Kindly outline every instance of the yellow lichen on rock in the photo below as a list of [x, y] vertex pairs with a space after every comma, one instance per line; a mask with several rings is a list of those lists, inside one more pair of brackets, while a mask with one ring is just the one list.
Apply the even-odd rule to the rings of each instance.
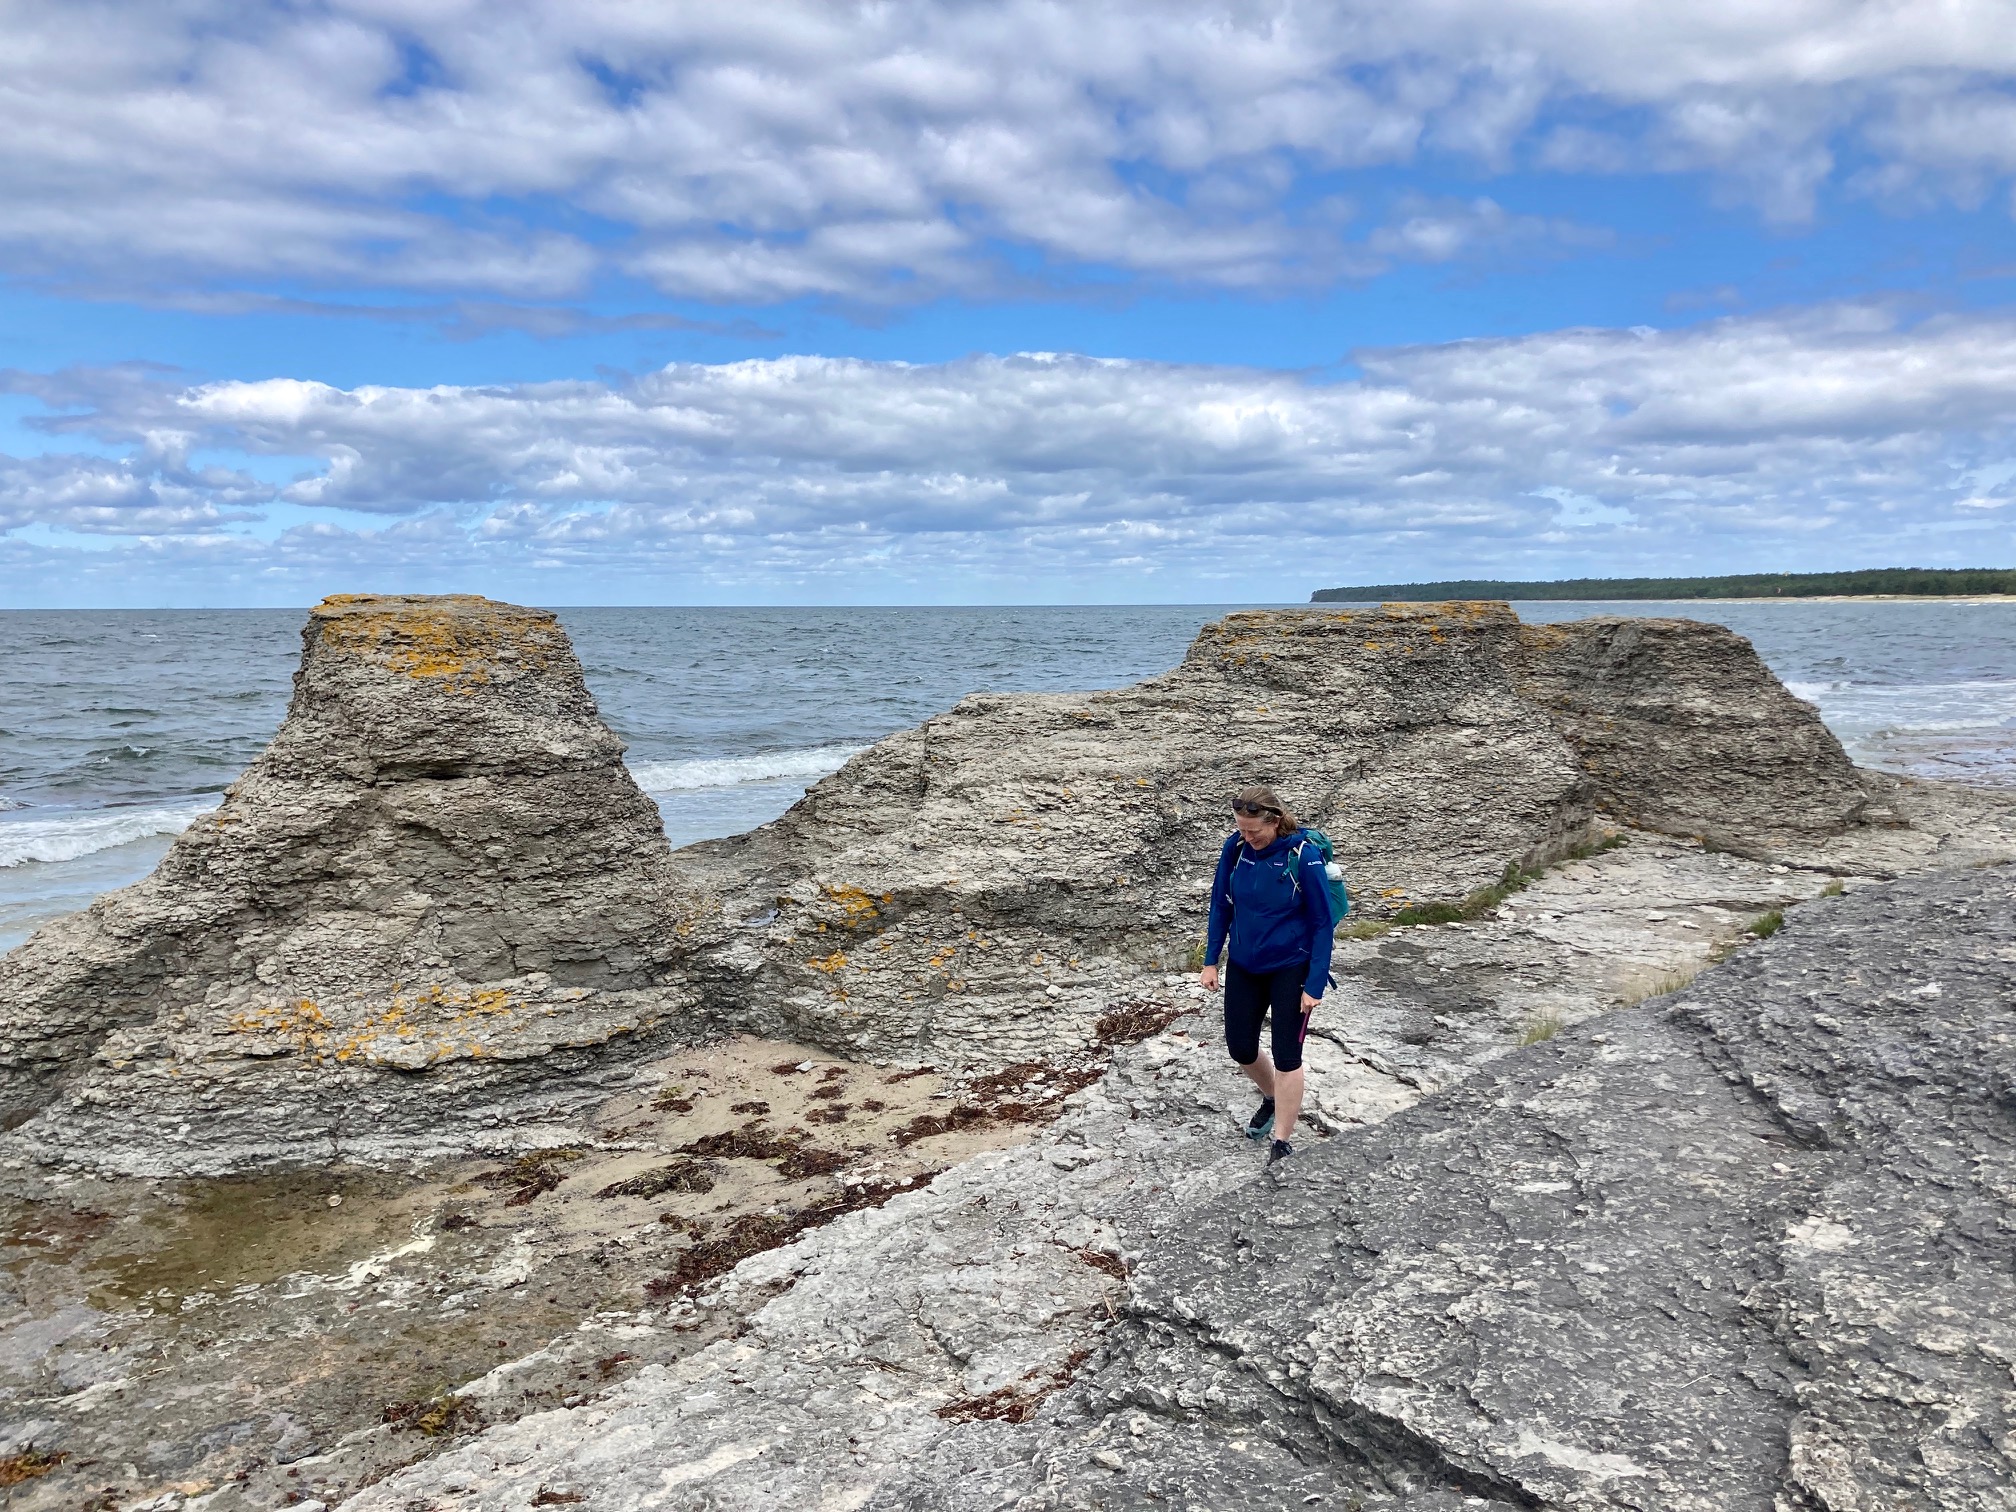
[[393, 673], [417, 679], [442, 680], [466, 692], [508, 666], [529, 671], [544, 669], [559, 627], [552, 614], [499, 603], [476, 595], [409, 596], [349, 594], [327, 596], [310, 614], [321, 626], [321, 642], [332, 651], [360, 656]]
[[827, 898], [842, 909], [844, 926], [850, 929], [860, 928], [880, 915], [873, 897], [859, 887], [822, 885], [822, 891]]

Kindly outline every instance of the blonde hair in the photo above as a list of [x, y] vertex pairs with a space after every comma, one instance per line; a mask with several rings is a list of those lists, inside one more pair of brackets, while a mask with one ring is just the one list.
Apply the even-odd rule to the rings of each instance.
[[1271, 787], [1263, 785], [1251, 785], [1240, 789], [1233, 797], [1233, 804], [1259, 807], [1271, 812], [1275, 818], [1278, 836], [1292, 834], [1301, 829], [1299, 822]]

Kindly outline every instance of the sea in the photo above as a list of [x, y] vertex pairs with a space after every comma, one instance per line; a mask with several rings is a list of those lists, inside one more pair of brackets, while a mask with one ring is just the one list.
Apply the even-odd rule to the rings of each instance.
[[[1122, 685], [1175, 665], [1202, 624], [1240, 605], [1089, 607], [857, 608], [575, 608], [558, 610], [605, 717], [625, 740], [632, 774], [657, 803], [674, 846], [738, 832], [779, 816], [814, 782], [873, 741], [946, 709], [970, 691], [1084, 690]], [[300, 648], [301, 610], [22, 611], [0, 611], [0, 951], [44, 924], [148, 873], [183, 826], [218, 803], [222, 789], [257, 755], [283, 717]], [[1518, 603], [1527, 621], [1558, 621], [1600, 614], [1677, 615], [1722, 622], [1747, 637], [1795, 694], [1812, 702], [1858, 763], [1891, 771], [2016, 787], [2016, 603], [1947, 601], [1690, 601], [1683, 603]]]

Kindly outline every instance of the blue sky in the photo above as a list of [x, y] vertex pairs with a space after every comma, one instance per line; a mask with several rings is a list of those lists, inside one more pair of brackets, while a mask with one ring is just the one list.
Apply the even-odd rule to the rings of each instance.
[[2016, 362], [2016, 34], [1999, 4], [1769, 0], [1678, 8], [1604, 0], [1417, 0], [1414, 4], [762, 6], [356, 0], [285, 6], [187, 1], [10, 6], [0, 58], [0, 414], [0, 604], [298, 604], [335, 590], [475, 591], [552, 603], [1284, 601], [1348, 581], [2016, 563], [2008, 536]]

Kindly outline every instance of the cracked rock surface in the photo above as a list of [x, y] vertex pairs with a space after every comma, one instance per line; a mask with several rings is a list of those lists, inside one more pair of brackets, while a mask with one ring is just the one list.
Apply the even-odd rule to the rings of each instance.
[[[1813, 898], [1777, 937], [1748, 945], [1681, 995], [1605, 1013], [1594, 956], [1575, 1029], [1519, 1052], [1517, 994], [1489, 1009], [1502, 1037], [1413, 1067], [1367, 1002], [1338, 1002], [1308, 1047], [1314, 1133], [1272, 1177], [1238, 1130], [1252, 1094], [1224, 1060], [1209, 1010], [1128, 1051], [1032, 1145], [979, 1157], [874, 1213], [859, 1213], [740, 1267], [723, 1285], [752, 1307], [746, 1331], [578, 1408], [527, 1417], [390, 1479], [347, 1504], [365, 1512], [505, 1512], [557, 1488], [621, 1510], [670, 1505], [733, 1512], [776, 1505], [926, 1509], [1388, 1506], [1772, 1507], [1914, 1505], [1875, 1497], [1806, 1502], [1787, 1443], [1815, 1423], [1814, 1361], [1876, 1403], [1923, 1388], [1877, 1375], [1892, 1340], [1864, 1322], [1844, 1336], [1834, 1315], [1847, 1297], [1788, 1285], [1800, 1264], [1848, 1252], [1830, 1223], [1877, 1238], [1851, 1204], [1879, 1202], [1882, 1224], [1919, 1234], [1918, 1251], [1870, 1250], [1881, 1279], [1854, 1282], [1865, 1305], [1885, 1295], [1944, 1325], [1924, 1337], [1958, 1365], [1915, 1417], [1934, 1462], [1944, 1435], [1990, 1486], [2008, 1387], [1997, 1361], [2011, 1309], [1998, 1176], [1960, 1191], [1943, 1183], [2008, 1153], [1991, 1073], [1927, 1103], [1952, 1112], [1912, 1136], [1941, 1162], [1929, 1181], [1883, 1131], [1847, 1128], [1818, 1142], [1776, 1108], [1796, 1073], [1861, 1107], [1905, 1098], [1991, 1052], [2008, 1057], [2000, 989], [2016, 966], [2016, 890], [2005, 872], [1964, 871], [1815, 899], [1823, 879], [1645, 838], [1544, 878], [1520, 898], [1539, 914], [1611, 915], [1608, 938], [1671, 974], [1699, 961], [1689, 907]], [[1479, 930], [1413, 929], [1425, 965], [1481, 961]], [[1944, 902], [1988, 887], [1993, 907], [1961, 901], [1975, 935], [1955, 950]], [[1928, 1276], [1950, 1244], [1968, 1255], [1959, 1292]], [[1497, 952], [1516, 961], [1540, 945], [1515, 919]], [[1925, 944], [1901, 955], [1880, 943], [1891, 920]], [[1849, 1189], [1896, 1156], [1888, 1191]], [[1953, 970], [1984, 968], [1962, 1009]], [[1867, 1078], [1872, 1053], [1909, 1075]], [[1927, 1002], [1958, 1009], [1952, 1023], [1917, 1014]], [[1961, 1211], [1972, 1237], [1943, 1237]]]
[[2016, 1201], [2016, 874], [2004, 866], [1910, 879], [1800, 909], [1782, 933], [1669, 997], [1610, 1014], [1497, 1063], [1370, 1130], [1332, 1141], [1189, 1212], [1180, 1239], [1150, 1245], [1138, 1264], [1127, 1321], [1107, 1334], [1100, 1360], [1027, 1429], [970, 1433], [907, 1469], [880, 1504], [913, 1509], [1362, 1505], [1620, 1508], [2006, 1508], [2015, 1479]]

